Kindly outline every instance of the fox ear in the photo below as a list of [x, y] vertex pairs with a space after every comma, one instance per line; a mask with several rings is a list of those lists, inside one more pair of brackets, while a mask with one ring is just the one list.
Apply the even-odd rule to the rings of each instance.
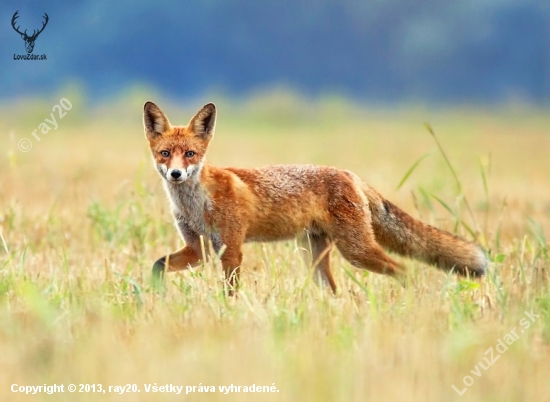
[[144, 127], [145, 133], [148, 139], [152, 139], [167, 132], [172, 127], [168, 119], [158, 106], [152, 102], [146, 102], [144, 106]]
[[204, 105], [200, 111], [192, 118], [189, 124], [189, 127], [194, 134], [198, 137], [204, 140], [208, 140], [213, 136], [215, 127], [216, 117], [216, 108], [213, 103], [209, 103]]

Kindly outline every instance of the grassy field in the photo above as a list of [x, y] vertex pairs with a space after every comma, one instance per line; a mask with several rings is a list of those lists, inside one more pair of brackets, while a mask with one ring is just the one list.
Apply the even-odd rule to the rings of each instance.
[[[280, 91], [237, 102], [213, 97], [218, 106], [218, 127], [208, 157], [215, 165], [257, 166], [276, 163], [316, 163], [350, 169], [416, 218], [480, 243], [490, 251], [489, 276], [477, 282], [456, 277], [411, 260], [401, 259], [410, 271], [410, 286], [403, 288], [392, 279], [353, 268], [336, 254], [333, 269], [340, 292], [335, 296], [313, 284], [302, 251], [295, 242], [246, 245], [241, 287], [236, 298], [224, 296], [221, 270], [215, 260], [200, 269], [167, 275], [166, 292], [154, 293], [150, 286], [150, 269], [154, 260], [183, 245], [174, 227], [160, 180], [152, 166], [141, 123], [142, 104], [150, 97], [166, 110], [174, 123], [185, 123], [202, 103], [178, 104], [148, 94], [134, 93], [100, 106], [89, 106], [78, 93], [69, 92], [56, 98], [18, 101], [0, 107], [0, 401], [120, 401], [124, 400], [299, 401], [550, 401], [550, 258], [546, 238], [550, 224], [550, 113], [519, 106], [496, 110], [465, 108], [446, 110], [406, 107], [391, 110], [355, 106], [333, 97], [312, 103]], [[32, 135], [63, 96], [71, 101], [72, 107], [49, 133]], [[65, 393], [29, 395], [11, 392], [12, 387], [63, 384]], [[182, 386], [182, 394], [154, 393], [152, 386]], [[459, 181], [424, 125], [429, 121]], [[20, 139], [29, 138], [32, 148], [25, 153], [17, 149]], [[81, 383], [107, 392], [82, 392]], [[218, 388], [229, 385], [242, 386], [239, 393]], [[243, 392], [253, 385], [272, 392]], [[78, 386], [75, 393], [68, 392], [69, 383]]]

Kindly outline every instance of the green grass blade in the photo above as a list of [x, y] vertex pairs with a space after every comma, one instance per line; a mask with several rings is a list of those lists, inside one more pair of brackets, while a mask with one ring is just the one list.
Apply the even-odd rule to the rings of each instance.
[[476, 235], [475, 231], [471, 228], [462, 220], [460, 222], [461, 224], [467, 231], [472, 237], [474, 239], [476, 239]]
[[432, 128], [428, 123], [424, 123], [424, 125], [434, 139], [439, 150], [443, 157], [453, 176], [454, 177], [458, 192], [462, 194], [462, 186], [457, 174], [445, 152], [436, 135]]
[[432, 194], [431, 193], [431, 197], [432, 197], [437, 201], [448, 211], [455, 217], [456, 217], [456, 213], [442, 200], [436, 196]]
[[369, 294], [369, 292], [366, 286], [359, 281], [357, 279], [353, 274], [353, 273], [348, 270], [349, 269], [344, 268], [344, 272], [349, 276], [351, 280], [359, 286], [364, 293], [368, 296]]
[[483, 186], [487, 202], [489, 201], [489, 196], [488, 177], [487, 179], [488, 172], [485, 171], [490, 171], [490, 157], [488, 163], [484, 163], [480, 157], [479, 162], [480, 174], [481, 172]]
[[541, 226], [533, 219], [529, 216], [527, 216], [528, 219], [532, 226], [532, 232], [539, 245], [540, 248], [543, 252], [546, 257], [548, 254], [548, 244], [545, 237], [544, 232]]
[[420, 163], [423, 160], [432, 154], [432, 152], [429, 152], [420, 157], [409, 169], [403, 177], [399, 183], [395, 191], [398, 191], [410, 176], [416, 168]]
[[142, 297], [142, 293], [141, 286], [132, 278], [128, 276], [126, 276], [116, 272], [114, 272], [114, 274], [122, 279], [129, 284], [132, 288], [132, 292], [134, 296], [136, 303], [138, 309], [142, 308], [143, 304]]
[[471, 208], [466, 198], [463, 193], [462, 186], [457, 174], [451, 163], [431, 126], [427, 123], [424, 123], [424, 125], [433, 138], [439, 150], [451, 172], [455, 180], [456, 184], [458, 193], [462, 196], [465, 205], [471, 218], [473, 223], [476, 228], [476, 232], [480, 232], [478, 231], [479, 226]]

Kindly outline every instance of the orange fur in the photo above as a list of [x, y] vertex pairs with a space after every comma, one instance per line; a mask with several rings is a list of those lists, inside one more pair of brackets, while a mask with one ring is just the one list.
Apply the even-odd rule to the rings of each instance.
[[184, 248], [157, 261], [153, 268], [155, 274], [185, 269], [199, 263], [202, 255], [200, 237], [212, 242], [215, 253], [225, 248], [221, 257], [222, 265], [229, 284], [233, 287], [237, 284], [242, 258], [242, 244], [249, 241], [277, 241], [307, 234], [310, 238], [313, 261], [317, 263], [315, 276], [329, 285], [335, 292], [336, 286], [330, 270], [330, 253], [334, 245], [352, 265], [375, 272], [396, 276], [404, 275], [404, 268], [385, 253], [382, 248], [407, 256], [423, 260], [440, 268], [474, 276], [484, 275], [487, 263], [484, 252], [476, 245], [416, 220], [385, 199], [351, 172], [331, 167], [307, 165], [279, 165], [252, 169], [218, 168], [206, 163], [205, 154], [214, 133], [216, 110], [213, 104], [206, 104], [186, 126], [173, 127], [162, 111], [154, 103], [146, 102], [144, 109], [144, 126], [157, 170], [162, 177], [179, 231], [187, 244]]

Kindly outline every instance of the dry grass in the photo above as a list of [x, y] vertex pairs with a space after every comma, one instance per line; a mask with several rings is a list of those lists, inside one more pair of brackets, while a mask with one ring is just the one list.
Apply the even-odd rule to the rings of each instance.
[[[165, 294], [152, 293], [149, 283], [151, 262], [180, 245], [158, 177], [152, 168], [141, 126], [141, 96], [91, 110], [79, 99], [58, 127], [36, 141], [29, 134], [50, 112], [56, 101], [26, 102], [0, 108], [0, 230], [5, 243], [0, 240], [0, 400], [128, 400], [419, 401], [550, 401], [548, 345], [550, 341], [549, 255], [543, 229], [550, 227], [550, 119], [548, 113], [527, 110], [434, 112], [421, 109], [397, 111], [369, 111], [330, 99], [302, 108], [298, 99], [279, 94], [238, 105], [221, 101], [217, 131], [208, 159], [218, 165], [256, 166], [272, 163], [320, 163], [351, 169], [414, 216], [471, 239], [468, 227], [491, 252], [490, 275], [480, 282], [459, 279], [408, 259], [412, 283], [406, 290], [388, 278], [353, 269], [338, 255], [333, 266], [340, 292], [336, 297], [311, 283], [308, 267], [294, 242], [246, 246], [243, 281], [238, 297], [226, 298], [223, 292], [221, 271], [215, 262], [195, 271], [169, 275]], [[85, 393], [29, 396], [10, 392], [11, 385], [55, 384], [137, 385], [142, 392], [129, 395]], [[275, 385], [279, 392], [267, 394], [192, 393], [186, 396], [146, 393], [144, 384], [187, 386]], [[515, 327], [519, 338], [491, 367], [472, 375], [485, 353]], [[430, 121], [460, 178], [463, 191], [458, 192], [449, 169], [421, 122]], [[186, 107], [168, 106], [172, 120], [183, 124], [199, 104]], [[413, 163], [429, 151], [430, 155], [421, 162], [398, 192], [395, 188]], [[541, 316], [523, 333], [519, 321], [531, 310]], [[469, 374], [475, 382], [461, 398], [450, 386], [464, 389], [463, 378]], [[34, 141], [29, 153], [17, 151], [17, 141], [24, 136]], [[464, 196], [473, 208], [473, 221], [464, 206]], [[442, 199], [453, 215], [432, 196]], [[484, 187], [481, 169], [488, 178]]]

